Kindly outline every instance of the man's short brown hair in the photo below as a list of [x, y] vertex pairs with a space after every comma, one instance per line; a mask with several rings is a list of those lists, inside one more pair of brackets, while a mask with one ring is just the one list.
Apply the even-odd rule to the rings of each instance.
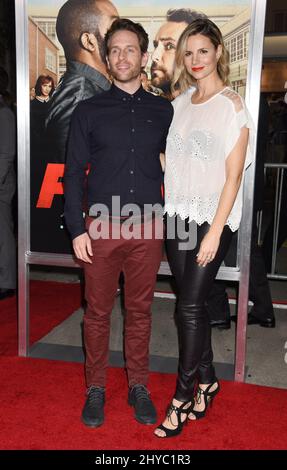
[[110, 28], [107, 32], [104, 39], [104, 43], [106, 54], [107, 56], [109, 52], [109, 43], [112, 37], [116, 32], [121, 31], [128, 31], [132, 32], [136, 34], [138, 38], [140, 47], [142, 54], [147, 52], [149, 40], [148, 35], [140, 23], [135, 23], [128, 19], [119, 18], [115, 20], [112, 24]]

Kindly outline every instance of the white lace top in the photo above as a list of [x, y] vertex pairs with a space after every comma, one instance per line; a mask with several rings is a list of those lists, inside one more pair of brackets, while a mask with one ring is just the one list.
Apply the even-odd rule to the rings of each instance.
[[[191, 104], [191, 97], [196, 88], [191, 88], [179, 96], [173, 101], [174, 115], [167, 139], [165, 181], [165, 210], [170, 216], [177, 214], [183, 219], [188, 218], [200, 225], [206, 221], [211, 224], [215, 215], [222, 190], [226, 179], [225, 170], [225, 161], [234, 147], [239, 137], [241, 127], [249, 127], [249, 141], [245, 164], [245, 169], [252, 163], [253, 154], [252, 150], [254, 135], [252, 121], [242, 98], [230, 88], [227, 87], [204, 103], [196, 104]], [[233, 207], [226, 223], [233, 232], [239, 228], [242, 210], [242, 199], [243, 179]]]

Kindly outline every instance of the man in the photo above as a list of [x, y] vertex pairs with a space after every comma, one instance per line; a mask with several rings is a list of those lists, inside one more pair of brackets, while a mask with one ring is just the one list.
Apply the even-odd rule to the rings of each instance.
[[0, 67], [0, 228], [0, 301], [15, 294], [16, 282], [16, 247], [14, 233], [12, 211], [12, 202], [16, 187], [16, 181], [14, 167], [14, 162], [16, 151], [16, 141], [15, 118], [14, 114], [10, 107], [11, 99], [7, 90], [8, 86], [8, 75], [4, 68]]
[[181, 34], [190, 23], [196, 19], [206, 17], [206, 15], [186, 8], [168, 10], [166, 17], [166, 22], [162, 24], [154, 40], [154, 50], [152, 56], [151, 75], [152, 85], [162, 90], [169, 99], [172, 99], [171, 90], [171, 83], [173, 75], [175, 52], [178, 40]]
[[67, 70], [61, 79], [49, 103], [49, 109], [46, 121], [46, 132], [41, 147], [31, 149], [32, 208], [31, 215], [31, 245], [33, 251], [44, 251], [62, 253], [69, 253], [71, 249], [68, 235], [64, 229], [63, 210], [63, 197], [57, 194], [53, 199], [51, 207], [44, 207], [38, 204], [38, 200], [44, 177], [48, 164], [56, 164], [65, 163], [66, 145], [72, 113], [78, 103], [83, 100], [109, 89], [110, 85], [106, 68], [106, 62], [103, 50], [104, 35], [111, 24], [119, 14], [113, 4], [107, 0], [68, 0], [60, 9], [57, 17], [56, 28], [57, 36], [64, 50], [67, 63]]
[[55, 150], [52, 161], [65, 163], [65, 152], [70, 120], [72, 113], [79, 101], [86, 99], [110, 88], [106, 66], [106, 62], [103, 48], [104, 36], [114, 19], [118, 17], [118, 12], [112, 3], [107, 0], [68, 0], [60, 9], [57, 17], [56, 28], [57, 37], [64, 50], [67, 63], [67, 69], [50, 101], [49, 113], [46, 122], [47, 130], [55, 145]]
[[[143, 235], [147, 227], [154, 227], [158, 219], [151, 210], [146, 214], [145, 205], [162, 205], [162, 174], [159, 158], [160, 152], [164, 151], [166, 137], [173, 113], [170, 102], [145, 91], [141, 85], [141, 71], [147, 62], [148, 37], [142, 26], [126, 19], [114, 21], [105, 38], [109, 72], [113, 79], [113, 84], [110, 90], [79, 104], [73, 115], [70, 132], [65, 179], [65, 215], [77, 258], [84, 262], [87, 308], [84, 320], [84, 337], [86, 352], [86, 365], [87, 398], [82, 414], [82, 421], [88, 426], [97, 427], [103, 423], [110, 326], [110, 316], [118, 286], [119, 275], [123, 271], [125, 278], [125, 355], [129, 387], [128, 402], [134, 407], [136, 420], [143, 424], [156, 423], [156, 412], [147, 390], [151, 317], [150, 310], [156, 278], [162, 255], [162, 237], [156, 237], [154, 233], [149, 239]], [[107, 208], [108, 220], [101, 222], [108, 230], [108, 236], [97, 237], [94, 226], [97, 221], [97, 206]], [[126, 223], [130, 208], [138, 210], [139, 215], [134, 219], [139, 237], [129, 237]], [[88, 206], [95, 216], [86, 218], [86, 227], [82, 215], [83, 195], [86, 185], [88, 189]], [[113, 210], [114, 200], [119, 204], [119, 211]], [[89, 171], [86, 184], [86, 169], [88, 165]]]

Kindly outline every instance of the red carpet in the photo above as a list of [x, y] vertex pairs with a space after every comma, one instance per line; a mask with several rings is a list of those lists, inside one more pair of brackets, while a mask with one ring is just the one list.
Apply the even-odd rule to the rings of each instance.
[[[200, 449], [286, 449], [287, 445], [286, 423], [287, 411], [287, 391], [245, 384], [236, 384], [232, 382], [222, 382], [222, 391], [216, 398], [212, 408], [204, 419], [188, 425], [180, 436], [172, 439], [159, 439], [153, 436], [153, 427], [138, 424], [133, 418], [133, 413], [126, 401], [127, 388], [125, 375], [122, 369], [110, 369], [109, 376], [106, 409], [106, 420], [103, 426], [97, 429], [86, 428], [79, 420], [84, 400], [83, 366], [78, 364], [12, 357], [0, 357], [1, 386], [0, 391], [0, 449], [90, 449], [94, 450], [167, 449], [193, 450]], [[167, 401], [174, 388], [174, 375], [152, 373], [149, 386], [160, 416], [163, 416]]]
[[[30, 286], [30, 344], [38, 340], [63, 321], [79, 307], [81, 303], [81, 289], [80, 284], [65, 283], [41, 281], [31, 281]], [[15, 296], [4, 300], [0, 302], [0, 355], [17, 355], [17, 301]]]
[[[0, 449], [54, 449], [129, 450], [133, 449], [146, 450], [247, 449], [287, 449], [286, 423], [287, 419], [287, 391], [245, 384], [238, 384], [231, 382], [222, 382], [222, 391], [216, 398], [213, 407], [205, 419], [191, 423], [186, 427], [181, 435], [173, 439], [159, 439], [153, 436], [153, 427], [140, 425], [133, 418], [133, 410], [126, 404], [127, 386], [123, 369], [110, 369], [107, 393], [106, 420], [103, 426], [97, 429], [90, 429], [81, 424], [80, 416], [85, 398], [83, 365], [54, 361], [8, 357], [17, 354], [17, 326], [16, 299], [12, 298], [0, 302], [0, 372], [1, 376], [0, 399]], [[81, 302], [80, 285], [53, 282], [31, 281], [31, 344], [39, 339], [60, 323], [79, 307]], [[174, 389], [175, 375], [152, 373], [149, 384], [160, 418], [164, 416], [165, 409]]]

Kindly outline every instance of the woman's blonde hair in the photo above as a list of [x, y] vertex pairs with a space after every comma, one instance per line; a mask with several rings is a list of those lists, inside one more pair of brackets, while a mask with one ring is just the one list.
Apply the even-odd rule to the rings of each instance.
[[172, 91], [174, 92], [178, 91], [183, 92], [196, 83], [196, 81], [187, 71], [184, 64], [184, 59], [187, 48], [188, 37], [200, 34], [210, 39], [216, 50], [220, 44], [222, 48], [222, 52], [217, 64], [217, 72], [224, 85], [230, 85], [229, 78], [229, 53], [225, 46], [221, 32], [214, 22], [206, 18], [199, 18], [190, 23], [182, 33], [179, 39], [176, 50], [175, 59], [175, 68], [172, 83]]

